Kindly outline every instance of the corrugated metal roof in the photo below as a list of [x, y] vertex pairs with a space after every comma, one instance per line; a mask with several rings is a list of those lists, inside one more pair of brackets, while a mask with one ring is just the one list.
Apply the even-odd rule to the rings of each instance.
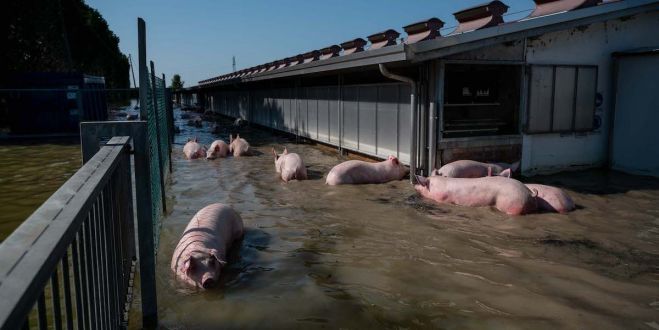
[[[255, 70], [244, 70], [241, 74], [231, 73], [200, 81], [198, 87], [207, 87], [212, 85], [248, 81], [255, 81], [377, 64], [404, 61], [417, 62], [470, 50], [485, 46], [554, 31], [564, 30], [576, 26], [633, 14], [647, 10], [659, 11], [659, 0], [628, 0], [609, 2], [586, 8], [583, 6], [597, 4], [597, 0], [536, 0], [538, 5], [532, 14], [518, 21], [506, 22], [495, 22], [495, 26], [481, 25], [480, 20], [489, 20], [492, 14], [502, 13], [507, 6], [499, 1], [494, 1], [465, 9], [455, 13], [469, 26], [461, 29], [459, 25], [456, 30], [444, 37], [415, 36], [415, 41], [397, 45], [395, 39], [400, 35], [397, 31], [391, 29], [368, 36], [371, 46], [365, 51], [353, 52], [345, 51], [341, 54], [341, 48], [335, 45], [324, 48], [324, 54], [316, 50], [302, 54], [303, 61], [295, 65], [288, 64], [299, 57], [293, 57], [257, 66]], [[430, 28], [434, 28], [437, 22], [430, 20], [409, 25], [405, 28], [430, 22]], [[558, 14], [554, 11], [561, 9], [569, 10]], [[468, 11], [476, 11], [471, 18]]]

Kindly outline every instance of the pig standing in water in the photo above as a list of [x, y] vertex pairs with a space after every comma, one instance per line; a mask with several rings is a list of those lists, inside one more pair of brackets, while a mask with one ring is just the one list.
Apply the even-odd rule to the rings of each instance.
[[447, 164], [438, 169], [433, 170], [431, 176], [439, 176], [457, 178], [477, 178], [495, 175], [510, 177], [512, 172], [514, 172], [519, 166], [519, 161], [512, 164], [500, 163], [492, 164], [479, 162], [471, 160], [459, 160]]
[[447, 203], [465, 206], [493, 206], [499, 210], [510, 215], [519, 215], [533, 212], [537, 209], [535, 194], [519, 181], [513, 179], [497, 176], [477, 178], [451, 178], [439, 176], [428, 177], [416, 176], [418, 182], [414, 188], [424, 197], [440, 203]]
[[229, 146], [222, 140], [215, 140], [211, 145], [208, 150], [206, 154], [206, 158], [210, 160], [215, 159], [219, 157], [222, 158], [227, 157], [227, 156], [229, 152]]
[[240, 138], [239, 134], [237, 134], [235, 140], [230, 134], [230, 139], [229, 150], [233, 155], [235, 157], [239, 157], [243, 155], [247, 155], [249, 151], [249, 143], [244, 139]]
[[307, 180], [307, 173], [306, 168], [302, 159], [298, 154], [294, 153], [288, 153], [287, 147], [285, 148], [283, 154], [279, 155], [276, 152], [274, 148], [272, 150], [275, 160], [274, 160], [277, 173], [280, 173], [283, 181], [287, 182], [291, 180]]
[[206, 151], [202, 145], [197, 142], [197, 138], [196, 137], [192, 139], [188, 139], [188, 140], [183, 149], [184, 154], [187, 159], [192, 159], [201, 158], [205, 156], [206, 155]]
[[243, 223], [241, 217], [230, 207], [219, 203], [206, 206], [196, 213], [187, 226], [172, 256], [171, 269], [179, 279], [198, 288], [207, 289], [217, 283], [221, 269], [226, 263], [226, 255], [228, 250], [234, 242], [242, 238], [243, 234]]
[[333, 167], [326, 178], [326, 184], [330, 185], [384, 183], [395, 180], [400, 180], [407, 175], [409, 171], [405, 166], [401, 164], [397, 158], [393, 156], [389, 156], [387, 160], [376, 163], [372, 163], [356, 160], [347, 161]]
[[572, 199], [560, 188], [538, 184], [526, 184], [527, 188], [533, 191], [537, 191], [537, 197], [538, 209], [551, 212], [556, 212], [564, 214], [569, 212], [575, 209], [575, 205]]

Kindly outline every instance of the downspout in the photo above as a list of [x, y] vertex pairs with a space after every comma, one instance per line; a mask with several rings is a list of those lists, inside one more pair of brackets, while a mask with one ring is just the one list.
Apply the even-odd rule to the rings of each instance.
[[417, 126], [416, 123], [417, 119], [416, 106], [416, 82], [411, 78], [398, 75], [389, 72], [383, 64], [379, 64], [379, 68], [382, 75], [388, 78], [410, 84], [411, 88], [411, 98], [410, 103], [411, 113], [410, 126], [411, 124], [410, 151], [409, 155], [410, 159], [410, 183], [414, 185], [414, 176], [416, 173], [416, 130]]

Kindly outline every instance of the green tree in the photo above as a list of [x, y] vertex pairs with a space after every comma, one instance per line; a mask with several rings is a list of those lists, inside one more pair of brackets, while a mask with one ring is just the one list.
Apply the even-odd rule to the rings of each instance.
[[3, 49], [0, 53], [0, 84], [4, 83], [9, 74], [24, 72], [76, 72], [104, 76], [107, 88], [129, 88], [129, 65], [127, 56], [121, 53], [118, 46], [119, 38], [110, 30], [108, 25], [99, 12], [88, 6], [81, 0], [10, 0], [3, 3], [3, 12], [0, 16], [0, 30], [5, 36]]
[[171, 80], [171, 87], [173, 91], [177, 91], [183, 88], [185, 82], [180, 80], [182, 79], [181, 78], [179, 74], [174, 74]]

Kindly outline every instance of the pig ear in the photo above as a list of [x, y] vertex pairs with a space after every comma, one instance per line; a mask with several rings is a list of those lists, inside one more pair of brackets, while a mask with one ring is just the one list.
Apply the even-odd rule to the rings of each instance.
[[284, 155], [288, 154], [288, 151], [286, 147], [285, 148], [283, 153]]
[[275, 149], [273, 146], [272, 151], [272, 152], [275, 158], [275, 161], [278, 157]]
[[209, 251], [210, 255], [210, 256], [216, 260], [222, 267], [226, 265], [227, 263], [226, 261], [222, 260], [219, 259], [217, 250], [213, 249]]
[[415, 175], [416, 180], [418, 184], [424, 187], [429, 188], [429, 186], [430, 180], [427, 178], [419, 175]]
[[439, 174], [439, 170], [435, 168], [431, 171], [431, 176], [438, 176]]
[[193, 271], [194, 267], [194, 265], [190, 257], [188, 257], [185, 261], [181, 270], [183, 270], [181, 271], [187, 275], [188, 275]]
[[511, 169], [506, 169], [499, 173], [499, 176], [506, 177], [510, 178], [511, 176]]
[[214, 150], [219, 152], [220, 150], [220, 145], [218, 144], [216, 144]]
[[236, 135], [236, 139], [239, 139], [240, 138], [239, 133]]
[[511, 172], [516, 172], [520, 165], [520, 162], [518, 161], [513, 163], [512, 163], [510, 168]]
[[390, 160], [395, 164], [397, 165], [399, 164], [399, 160], [394, 156], [391, 155], [387, 158]]

